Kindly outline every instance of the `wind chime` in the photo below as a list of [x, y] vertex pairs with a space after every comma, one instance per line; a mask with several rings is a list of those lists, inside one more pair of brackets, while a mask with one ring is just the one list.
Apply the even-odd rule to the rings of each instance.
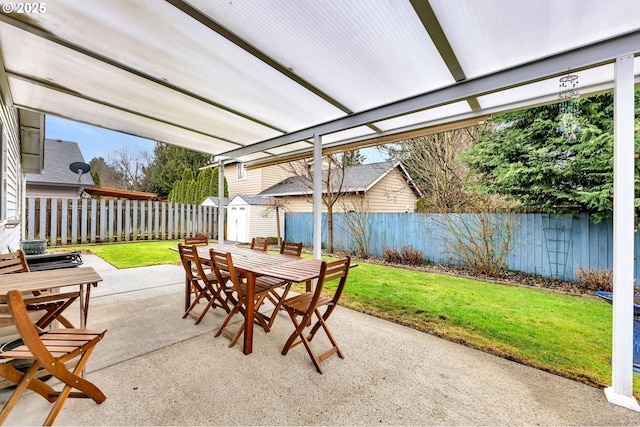
[[574, 140], [577, 138], [576, 134], [580, 133], [581, 129], [579, 125], [579, 118], [580, 114], [578, 101], [580, 94], [577, 88], [578, 82], [578, 75], [568, 75], [560, 78], [559, 91], [559, 98], [561, 101], [559, 105], [559, 125], [557, 131], [562, 134], [563, 138]]

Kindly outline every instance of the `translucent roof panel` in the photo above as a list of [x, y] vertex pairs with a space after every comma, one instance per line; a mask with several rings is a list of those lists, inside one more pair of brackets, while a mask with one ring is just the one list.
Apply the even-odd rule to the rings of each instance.
[[534, 1], [490, 0], [332, 0], [310, 1], [272, 0], [109, 0], [55, 0], [40, 14], [0, 13], [0, 88], [3, 100], [11, 99], [14, 105], [186, 147], [226, 158], [273, 161], [311, 148], [310, 140], [318, 133], [333, 150], [357, 140], [387, 140], [406, 131], [439, 125], [553, 100], [558, 76], [577, 68], [586, 92], [611, 87], [611, 65], [619, 55], [640, 54], [640, 8], [635, 0], [618, 0], [613, 3], [598, 0]]
[[13, 95], [19, 99], [30, 98], [30, 107], [47, 113], [55, 111], [55, 115], [66, 118], [73, 118], [82, 117], [86, 123], [92, 124], [99, 123], [103, 127], [109, 129], [116, 129], [122, 132], [146, 138], [167, 142], [194, 150], [210, 153], [218, 151], [232, 150], [238, 146], [221, 140], [204, 136], [194, 132], [168, 125], [130, 113], [95, 103], [39, 86], [34, 86], [18, 79], [9, 79]]
[[561, 1], [553, 0], [520, 1], [506, 0], [469, 0], [463, 1], [429, 0], [449, 41], [461, 64], [467, 78], [476, 77], [566, 51], [620, 34], [636, 30], [640, 21], [640, 9], [637, 0], [617, 0], [613, 2], [598, 0]]
[[[27, 55], [19, 55], [21, 50], [32, 51], [48, 51], [48, 55], [37, 60], [45, 70], [39, 79], [54, 83], [56, 87], [73, 88], [73, 92], [90, 99], [96, 99], [108, 105], [117, 106], [136, 112], [140, 111], [163, 122], [190, 129], [198, 129], [208, 136], [223, 138], [244, 145], [281, 134], [274, 130], [219, 108], [156, 84], [139, 76], [105, 64], [93, 58], [84, 58], [81, 54], [33, 35], [25, 35], [22, 45], [10, 44], [3, 47], [7, 54], [17, 58], [12, 64], [11, 72], [26, 77], [30, 76], [33, 64], [32, 58]], [[13, 28], [0, 28], [0, 37], [13, 38], [20, 30]], [[13, 102], [21, 103], [23, 99], [16, 97]]]
[[[244, 114], [248, 114], [281, 129], [288, 131], [338, 117], [340, 111], [244, 51], [197, 21], [165, 2], [117, 0], [59, 0], [46, 13], [30, 16], [30, 20], [47, 32], [92, 52], [96, 52], [145, 74]], [[42, 66], [35, 56], [32, 63], [36, 67]]]
[[216, 2], [205, 0], [193, 0], [189, 2], [226, 27], [231, 28], [246, 41], [293, 70], [353, 111], [367, 109], [453, 83], [453, 79], [409, 1], [370, 0], [350, 1], [304, 1], [276, 0]]
[[376, 126], [383, 130], [387, 130], [400, 129], [418, 125], [419, 126], [429, 126], [434, 122], [439, 122], [446, 118], [457, 117], [472, 111], [467, 101], [459, 101], [454, 103], [414, 113], [405, 115], [379, 122], [376, 122]]

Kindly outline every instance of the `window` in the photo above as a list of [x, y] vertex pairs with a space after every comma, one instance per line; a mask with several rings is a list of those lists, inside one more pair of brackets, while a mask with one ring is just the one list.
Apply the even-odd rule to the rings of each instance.
[[240, 180], [245, 180], [246, 178], [246, 167], [245, 163], [238, 163], [237, 170], [237, 179]]

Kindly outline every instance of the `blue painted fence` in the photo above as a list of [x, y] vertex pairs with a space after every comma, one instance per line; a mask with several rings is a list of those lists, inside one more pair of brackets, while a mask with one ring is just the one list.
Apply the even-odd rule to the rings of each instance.
[[[612, 221], [604, 221], [597, 224], [591, 223], [587, 214], [558, 216], [551, 214], [514, 214], [511, 218], [513, 226], [512, 249], [506, 261], [509, 270], [519, 271], [567, 280], [577, 280], [576, 271], [577, 267], [609, 270], [613, 269], [612, 240], [613, 233]], [[385, 247], [400, 249], [405, 246], [412, 246], [422, 251], [425, 258], [434, 263], [459, 263], [454, 254], [449, 253], [446, 241], [446, 233], [441, 226], [442, 214], [392, 214], [370, 214], [371, 234], [369, 252], [371, 256], [381, 257]], [[287, 213], [285, 217], [285, 240], [303, 242], [305, 246], [312, 246], [313, 240], [312, 213]], [[344, 214], [334, 214], [334, 249], [339, 250], [351, 251], [354, 246], [345, 225]], [[327, 240], [327, 216], [323, 213], [322, 240], [325, 247]], [[638, 236], [634, 236], [636, 247], [639, 245]], [[636, 260], [635, 274], [639, 266]]]

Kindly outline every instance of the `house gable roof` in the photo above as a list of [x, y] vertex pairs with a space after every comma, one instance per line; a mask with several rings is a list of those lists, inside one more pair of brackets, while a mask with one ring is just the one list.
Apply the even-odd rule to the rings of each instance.
[[[346, 168], [342, 190], [350, 193], [365, 192], [369, 190], [387, 175], [397, 168], [417, 196], [422, 196], [413, 183], [413, 181], [400, 161], [385, 161], [383, 162], [351, 166]], [[312, 191], [312, 182], [309, 177], [301, 176], [296, 176], [287, 178], [279, 183], [261, 192], [260, 195], [277, 196], [296, 196], [310, 194]], [[336, 174], [335, 176], [336, 184], [340, 177]], [[323, 171], [324, 179], [326, 179], [326, 171]]]
[[91, 187], [95, 186], [94, 182], [90, 174], [83, 174], [79, 182], [78, 178], [78, 174], [73, 172], [69, 169], [69, 165], [74, 162], [85, 162], [84, 158], [76, 142], [58, 140], [50, 139], [46, 139], [44, 147], [44, 166], [42, 174], [26, 174], [26, 183], [32, 185], [42, 185], [68, 187]]

